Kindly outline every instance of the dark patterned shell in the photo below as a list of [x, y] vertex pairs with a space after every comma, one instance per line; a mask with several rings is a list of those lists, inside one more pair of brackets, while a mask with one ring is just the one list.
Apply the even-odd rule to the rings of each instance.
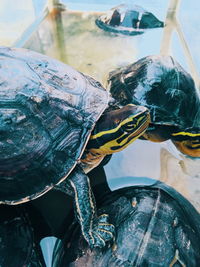
[[127, 5], [123, 4], [113, 8], [104, 15], [100, 16], [96, 21], [97, 26], [103, 29], [103, 30], [121, 34], [130, 35], [135, 35], [144, 33], [145, 30], [154, 28], [163, 27], [164, 23], [160, 21], [151, 13], [145, 10], [141, 7], [136, 5]]
[[43, 55], [24, 49], [13, 49], [1, 47], [0, 52], [0, 145], [0, 202], [10, 204], [14, 204], [24, 202], [37, 197], [49, 190], [56, 184], [65, 179], [75, 166], [81, 156], [93, 128], [96, 122], [107, 106], [109, 98], [107, 91], [97, 82], [91, 78], [80, 73], [68, 66], [60, 62]]
[[128, 103], [135, 103], [146, 106], [150, 111], [152, 123], [156, 124], [177, 126], [182, 129], [191, 128], [196, 128], [196, 130], [200, 129], [200, 99], [198, 91], [196, 90], [194, 82], [190, 74], [185, 71], [171, 56], [166, 56], [157, 55], [153, 56], [148, 56], [139, 60], [133, 64], [123, 68], [118, 69], [110, 73], [109, 78], [109, 84], [111, 95], [118, 101], [123, 104]]
[[93, 266], [104, 267], [114, 267], [119, 266], [128, 267], [163, 266], [161, 267], [178, 266], [198, 266], [200, 259], [200, 226], [199, 228], [200, 215], [190, 203], [177, 192], [174, 189], [162, 184], [148, 187], [129, 187], [112, 192], [109, 192], [109, 197], [103, 196], [99, 211], [100, 213], [105, 212], [109, 214], [111, 222], [116, 226], [116, 237], [114, 245], [103, 250], [95, 249], [91, 251], [89, 247], [83, 239], [76, 224], [72, 224], [70, 229], [66, 233], [65, 237], [62, 242], [58, 241], [54, 250], [53, 267], [61, 267], [65, 266], [74, 267], [89, 267]]

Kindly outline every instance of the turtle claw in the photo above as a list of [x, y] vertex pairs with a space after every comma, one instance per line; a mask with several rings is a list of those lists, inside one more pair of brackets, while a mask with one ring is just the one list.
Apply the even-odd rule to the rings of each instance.
[[91, 248], [101, 248], [105, 247], [107, 242], [111, 242], [114, 238], [115, 228], [113, 224], [108, 223], [108, 215], [106, 214], [102, 214], [104, 215], [99, 216], [97, 220], [93, 225], [93, 228], [91, 232], [90, 231], [90, 236], [89, 240], [87, 237], [87, 240]]

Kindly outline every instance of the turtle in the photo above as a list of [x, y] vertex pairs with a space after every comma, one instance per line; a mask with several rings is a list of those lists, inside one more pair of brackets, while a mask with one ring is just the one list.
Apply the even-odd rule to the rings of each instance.
[[0, 208], [1, 215], [0, 224], [0, 237], [1, 235], [0, 243], [0, 267], [16, 267], [29, 266], [46, 267], [39, 242], [37, 242], [36, 237], [33, 226], [31, 221], [30, 210], [21, 205], [13, 206], [1, 205]]
[[135, 103], [146, 106], [150, 110], [151, 122], [147, 130], [141, 138], [149, 141], [160, 142], [170, 139], [181, 153], [182, 153], [191, 158], [200, 157], [200, 95], [190, 74], [184, 70], [182, 66], [170, 55], [149, 55], [140, 59], [134, 63], [110, 72], [108, 79], [108, 89], [113, 97], [121, 104]]
[[137, 5], [134, 5], [122, 4], [116, 7], [115, 7], [110, 10], [105, 14], [96, 19], [96, 25], [100, 28], [106, 31], [127, 35], [136, 35], [141, 34], [145, 32], [145, 30], [154, 28], [163, 27], [164, 27], [164, 23], [156, 18], [152, 13], [147, 11], [141, 7]]
[[91, 247], [104, 247], [107, 241], [111, 241], [114, 233], [114, 226], [109, 223], [108, 214], [103, 214], [97, 217], [93, 195], [87, 173], [101, 162], [105, 156], [122, 150], [141, 135], [148, 126], [150, 117], [148, 108], [131, 104], [121, 107], [117, 107], [107, 91], [100, 84], [92, 78], [79, 72], [67, 65], [49, 57], [27, 49], [18, 48], [0, 47], [0, 54], [0, 140], [0, 204], [15, 205], [36, 199], [66, 180], [66, 184], [73, 193], [76, 216], [81, 226], [83, 235]]
[[[200, 217], [199, 213], [190, 202], [174, 189], [162, 182], [151, 179], [144, 184], [135, 184], [135, 177], [121, 177], [121, 181], [128, 179], [129, 185], [111, 192], [109, 188], [103, 191], [97, 190], [97, 204], [99, 213], [105, 212], [110, 214], [111, 222], [115, 224], [116, 228], [116, 237], [113, 245], [102, 250], [96, 248], [91, 251], [88, 245], [85, 241], [80, 233], [79, 225], [74, 221], [63, 235], [61, 239], [57, 240], [53, 253], [52, 264], [53, 267], [76, 266], [92, 267], [90, 266], [107, 267], [123, 266], [126, 267], [133, 266], [137, 267], [154, 266], [161, 266], [165, 267], [172, 266], [197, 266], [200, 261], [200, 256], [199, 252], [200, 246], [200, 229], [199, 225]], [[131, 186], [130, 180], [133, 182]]]

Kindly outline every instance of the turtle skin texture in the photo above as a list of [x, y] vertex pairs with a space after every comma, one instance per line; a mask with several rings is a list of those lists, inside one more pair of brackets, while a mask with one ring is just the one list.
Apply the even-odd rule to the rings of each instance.
[[129, 103], [139, 104], [147, 107], [150, 111], [151, 121], [147, 130], [141, 138], [144, 139], [156, 142], [161, 142], [170, 139], [175, 144], [179, 151], [189, 156], [196, 157], [200, 157], [200, 95], [190, 74], [186, 72], [178, 62], [172, 56], [153, 55], [142, 58], [130, 65], [117, 69], [109, 74], [108, 83], [108, 87], [112, 96], [122, 105]]
[[131, 35], [136, 35], [144, 33], [146, 29], [151, 29], [155, 28], [164, 27], [164, 23], [151, 13], [139, 6], [135, 5], [132, 5], [122, 4], [116, 7], [115, 7], [110, 10], [105, 14], [96, 19], [96, 25], [100, 28], [106, 31], [111, 32], [118, 34]]
[[97, 82], [91, 78], [58, 61], [35, 52], [23, 49], [0, 47], [0, 77], [1, 81], [0, 88], [0, 186], [0, 203], [13, 204], [17, 204], [31, 200], [40, 196], [52, 188], [58, 183], [65, 179], [76, 165], [80, 158], [96, 122], [108, 105], [109, 97], [109, 93]]
[[95, 249], [91, 251], [87, 244], [82, 237], [78, 226], [75, 222], [70, 226], [63, 239], [58, 241], [55, 247], [53, 255], [53, 267], [79, 266], [90, 267], [94, 266], [103, 267], [117, 267], [121, 266], [126, 267], [152, 267], [187, 266], [194, 267], [198, 266], [200, 259], [199, 251], [200, 247], [200, 229], [199, 227], [200, 215], [190, 203], [176, 191], [161, 183], [156, 185], [148, 187], [129, 187], [110, 192], [103, 194], [99, 206], [99, 212], [109, 212], [111, 221], [116, 227], [116, 238], [111, 246], [107, 246], [103, 250]]

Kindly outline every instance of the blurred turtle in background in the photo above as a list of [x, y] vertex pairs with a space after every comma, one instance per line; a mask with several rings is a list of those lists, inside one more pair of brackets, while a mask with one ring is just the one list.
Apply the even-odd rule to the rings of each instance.
[[160, 27], [164, 27], [164, 23], [156, 18], [152, 13], [147, 11], [141, 7], [136, 5], [128, 5], [122, 4], [109, 10], [105, 15], [103, 15], [96, 19], [96, 23], [98, 27], [106, 31], [112, 32], [120, 34], [131, 35], [136, 35], [144, 33], [146, 29], [151, 29]]
[[132, 103], [145, 106], [150, 110], [151, 122], [147, 130], [141, 138], [156, 142], [160, 142], [171, 139], [179, 151], [191, 157], [200, 157], [200, 96], [199, 92], [196, 88], [193, 80], [190, 74], [185, 71], [181, 66], [173, 57], [169, 56], [154, 55], [145, 57], [132, 64], [122, 68], [117, 69], [109, 74], [108, 85], [111, 95], [122, 105]]

